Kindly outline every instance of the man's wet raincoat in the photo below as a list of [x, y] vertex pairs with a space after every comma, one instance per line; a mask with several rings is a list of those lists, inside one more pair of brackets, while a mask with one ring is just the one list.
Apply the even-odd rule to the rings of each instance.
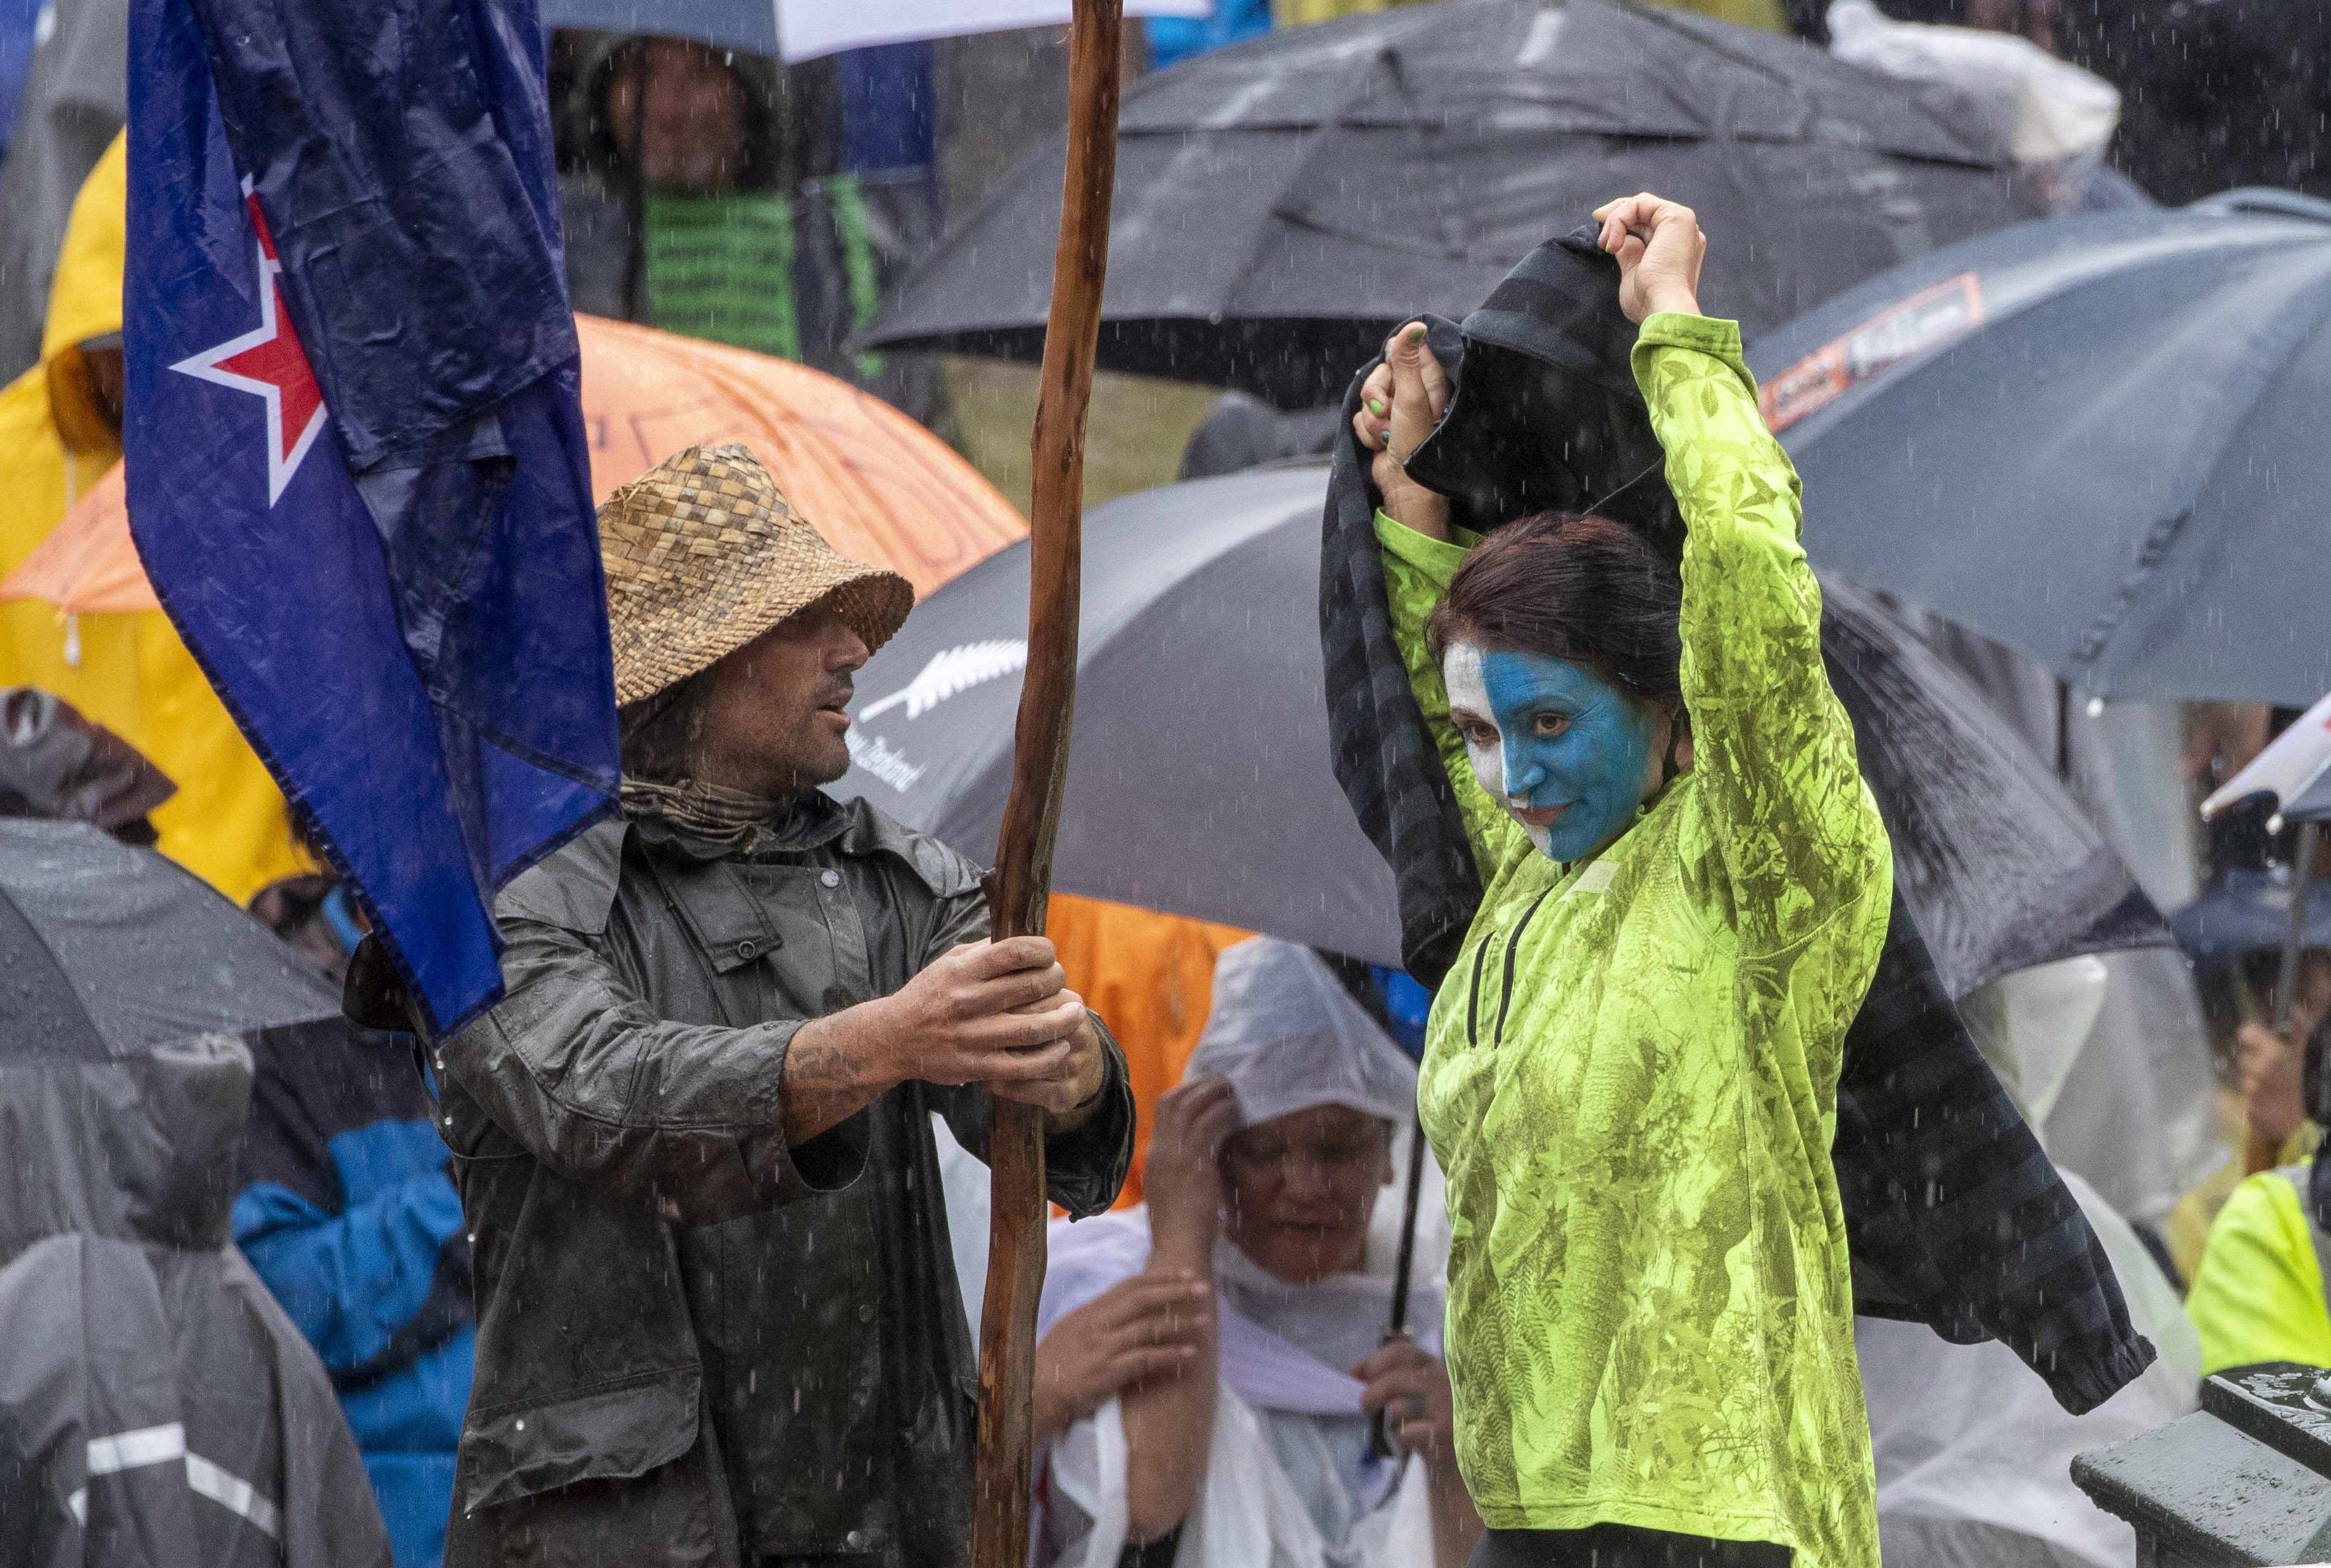
[[[937, 1568], [967, 1561], [976, 1367], [950, 1245], [930, 1113], [976, 1155], [986, 1147], [989, 1092], [910, 1081], [798, 1148], [784, 1136], [781, 1075], [799, 1022], [894, 992], [937, 956], [987, 932], [977, 867], [868, 806], [813, 794], [775, 835], [724, 847], [653, 822], [601, 823], [511, 883], [499, 900], [507, 999], [442, 1048], [442, 1122], [474, 1244], [479, 1342], [474, 1389], [460, 1445], [446, 1564], [707, 1564], [841, 1555], [866, 1568]], [[1106, 1210], [1125, 1177], [1133, 1115], [1122, 1056], [1104, 1034], [1108, 1078], [1092, 1118], [1047, 1144], [1049, 1195], [1077, 1217]]]
[[1475, 781], [1422, 632], [1464, 552], [1380, 519], [1394, 628], [1460, 806], [1488, 892], [1432, 1014], [1420, 1107], [1448, 1179], [1452, 1232], [1448, 1340], [1460, 1462], [1477, 1507], [1492, 1528], [1570, 1529], [1603, 1523], [1792, 1546], [1807, 1568], [1873, 1568], [1879, 1559], [1870, 1441], [1856, 1365], [1846, 1231], [1830, 1156], [1842, 1041], [1870, 984], [1886, 935], [1891, 851], [1820, 658], [1820, 594], [1799, 545], [1798, 480], [1765, 426], [1733, 323], [1661, 314], [1644, 323], [1633, 361], [1686, 521], [1681, 673], [1696, 759], [1599, 859], [1565, 867], [1543, 857]]
[[[0, 685], [28, 684], [54, 692], [129, 742], [179, 784], [177, 794], [153, 813], [159, 849], [241, 903], [271, 881], [305, 869], [290, 837], [283, 799], [162, 611], [83, 614], [68, 625], [48, 603], [21, 600], [0, 603]], [[41, 363], [0, 392], [0, 575], [14, 570], [122, 455], [118, 433], [90, 399], [79, 346], [121, 332], [127, 143], [118, 138], [89, 177], [74, 206], [52, 287]]]

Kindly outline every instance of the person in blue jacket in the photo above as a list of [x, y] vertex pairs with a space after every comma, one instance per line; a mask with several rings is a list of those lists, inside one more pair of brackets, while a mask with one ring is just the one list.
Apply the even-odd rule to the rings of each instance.
[[[343, 1026], [270, 1031], [260, 1041], [242, 1188], [232, 1212], [235, 1242], [325, 1363], [360, 1449], [391, 1537], [396, 1568], [437, 1568], [442, 1557], [457, 1442], [471, 1390], [475, 1344], [470, 1248], [443, 1144], [433, 1125], [433, 1099], [408, 1037]], [[264, 889], [253, 911], [337, 981], [361, 928], [325, 878], [297, 878]]]

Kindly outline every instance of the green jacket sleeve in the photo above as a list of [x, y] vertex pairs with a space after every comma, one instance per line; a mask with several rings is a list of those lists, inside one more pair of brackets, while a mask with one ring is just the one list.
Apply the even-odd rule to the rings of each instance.
[[1764, 424], [1735, 322], [1661, 312], [1644, 321], [1632, 363], [1666, 457], [1666, 473], [1688, 527], [1682, 562], [1681, 673], [1707, 830], [1732, 887], [1744, 954], [1773, 954], [1799, 943], [1890, 871], [1890, 845], [1858, 768], [1851, 725], [1829, 685], [1820, 654], [1820, 590], [1800, 544], [1800, 481], [1788, 457]]
[[1532, 851], [1527, 836], [1478, 783], [1462, 738], [1450, 721], [1450, 703], [1441, 669], [1427, 654], [1425, 622], [1479, 536], [1459, 527], [1451, 530], [1454, 542], [1442, 542], [1410, 528], [1380, 511], [1375, 518], [1376, 535], [1382, 552], [1392, 625], [1413, 691], [1453, 789], [1483, 888], [1493, 885], [1501, 869]]
[[2292, 1180], [2279, 1171], [2250, 1176], [2235, 1190], [2213, 1223], [2186, 1305], [2201, 1342], [2203, 1373], [2273, 1360], [2331, 1367], [2331, 1320], [2313, 1237]]

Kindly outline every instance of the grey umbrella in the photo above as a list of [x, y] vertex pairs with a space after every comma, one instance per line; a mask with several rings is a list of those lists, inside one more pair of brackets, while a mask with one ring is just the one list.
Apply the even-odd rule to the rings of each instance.
[[1970, 240], [1875, 279], [1754, 345], [1748, 360], [1762, 382], [1767, 414], [1805, 480], [1805, 546], [1827, 569], [1895, 594], [2046, 664], [2075, 690], [2095, 698], [2229, 699], [2303, 706], [2331, 686], [2331, 624], [2320, 593], [2331, 464], [2323, 412], [2331, 405], [2331, 204], [2269, 191], [2236, 194], [2184, 210], [2058, 219]]
[[0, 986], [0, 1068], [20, 1060], [111, 1062], [206, 1034], [241, 1035], [269, 1028], [338, 1022], [339, 998], [271, 932], [184, 869], [153, 851], [117, 843], [104, 831], [83, 823], [0, 819], [0, 956], [7, 978]]
[[[1060, 889], [1223, 922], [1396, 966], [1401, 955], [1391, 875], [1347, 809], [1330, 766], [1317, 616], [1319, 522], [1327, 474], [1309, 466], [1166, 486], [1099, 507], [1088, 517], [1075, 741], [1053, 877]], [[1954, 996], [2016, 968], [2085, 952], [2170, 941], [2158, 917], [2060, 785], [1964, 680], [1864, 594], [1828, 583], [1824, 653], [1860, 738], [1865, 768], [1897, 841], [1898, 879]], [[994, 844], [1008, 781], [1026, 613], [1027, 548], [1015, 545], [937, 591], [859, 676], [851, 774], [837, 785], [984, 860]]]
[[[1797, 42], [1659, 7], [1580, 0], [1474, 0], [1392, 10], [1289, 30], [1213, 52], [1130, 84], [1124, 94], [1099, 365], [1232, 386], [1290, 409], [1332, 403], [1393, 324], [1419, 310], [1463, 315], [1529, 250], [1615, 195], [1650, 188], [1692, 204], [1715, 237], [1702, 296], [1712, 312], [1738, 318], [1753, 336], [1888, 266], [2041, 211], [1982, 117], [1948, 92], [1880, 78]], [[866, 338], [871, 345], [1039, 357], [1065, 151], [1060, 139], [1032, 156], [909, 279]]]

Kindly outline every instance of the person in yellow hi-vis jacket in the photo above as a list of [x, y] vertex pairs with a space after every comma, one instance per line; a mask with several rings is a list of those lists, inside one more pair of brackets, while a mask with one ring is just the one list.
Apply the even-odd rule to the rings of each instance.
[[1543, 513], [1477, 540], [1450, 527], [1446, 500], [1407, 480], [1403, 461], [1439, 419], [1447, 390], [1417, 323], [1403, 328], [1362, 393], [1357, 433], [1372, 451], [1392, 628], [1451, 780], [1488, 892], [1431, 1015], [1419, 1108], [1447, 1178], [1452, 1234], [1447, 1339], [1460, 1467], [1487, 1528], [1472, 1564], [1876, 1568], [1879, 1558], [1871, 1450], [1855, 1356], [1846, 1232], [1830, 1157], [1843, 1037], [1875, 972], [1890, 905], [1891, 849], [1819, 654], [1820, 593], [1799, 543], [1799, 480], [1762, 420], [1735, 323], [1701, 318], [1695, 296], [1705, 241], [1690, 210], [1646, 194], [1598, 209], [1603, 247], [1618, 257], [1622, 309], [1641, 328], [1632, 362], [1689, 532], [1679, 574], [1622, 525], [1593, 517]]
[[[2315, 1161], [2302, 1161], [2250, 1176], [2235, 1188], [2212, 1223], [2185, 1306], [2200, 1338], [2204, 1373], [2276, 1361], [2331, 1368], [2331, 1245], [2313, 1186]], [[2252, 1126], [2286, 1137], [2311, 1112], [2320, 1117], [2326, 1056], [2331, 1056], [2331, 1014], [2325, 1012], [2326, 968], [2319, 952], [2305, 953], [2289, 1031], [2280, 1038], [2262, 1025], [2245, 1025], [2243, 1044], [2280, 1050], [2290, 1080], [2288, 1084], [2252, 1083], [2250, 1050], [2244, 1064]]]
[[[134, 746], [179, 786], [177, 794], [152, 814], [159, 849], [242, 904], [269, 882], [309, 868], [290, 834], [285, 802], [161, 611], [82, 614], [69, 623], [48, 604], [21, 600], [0, 603], [0, 686], [33, 685], [53, 692]], [[0, 391], [0, 575], [15, 569], [64, 515], [120, 458], [122, 288], [126, 198], [126, 139], [119, 136], [86, 180], [75, 202], [51, 289], [41, 362]]]
[[2292, 1362], [2331, 1368], [2331, 1307], [2326, 1307], [2326, 1269], [2331, 1269], [2331, 1243], [2309, 1213], [2310, 1162], [2251, 1175], [2234, 1190], [2213, 1223], [2185, 1306], [2202, 1343], [2203, 1373], [2269, 1362]]

